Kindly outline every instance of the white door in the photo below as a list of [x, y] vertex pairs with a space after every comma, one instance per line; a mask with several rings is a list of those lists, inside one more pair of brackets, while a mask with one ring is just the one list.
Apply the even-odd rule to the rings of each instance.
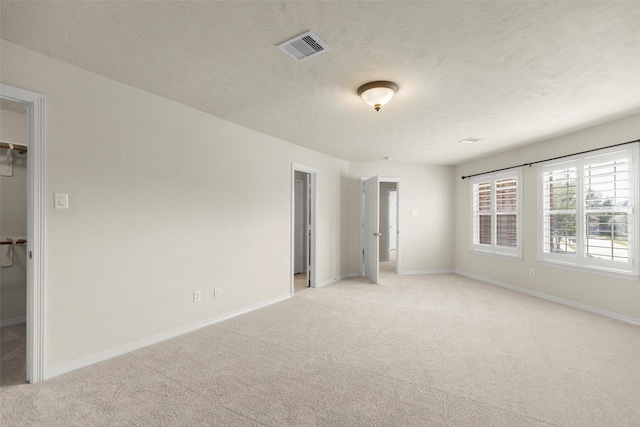
[[379, 273], [379, 238], [380, 234], [379, 229], [379, 177], [375, 176], [364, 181], [363, 184], [364, 209], [363, 216], [363, 259], [365, 276], [374, 283], [378, 283]]
[[391, 190], [388, 194], [388, 212], [389, 234], [388, 238], [389, 248], [390, 251], [396, 249], [397, 231], [397, 191]]
[[294, 205], [295, 203], [294, 213], [294, 228], [295, 232], [294, 239], [294, 275], [305, 271], [305, 235], [306, 223], [304, 213], [304, 184], [302, 180], [296, 178], [295, 182]]

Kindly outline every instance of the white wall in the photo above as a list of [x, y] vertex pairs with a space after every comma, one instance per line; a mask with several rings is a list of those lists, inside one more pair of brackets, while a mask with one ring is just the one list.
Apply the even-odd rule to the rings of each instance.
[[[629, 317], [640, 319], [640, 283], [595, 274], [572, 271], [536, 264], [537, 239], [537, 166], [524, 167], [523, 258], [522, 262], [482, 256], [469, 251], [470, 205], [469, 181], [459, 178], [462, 176], [578, 152], [637, 139], [640, 137], [640, 113], [631, 116], [492, 156], [456, 166], [455, 206], [455, 269], [460, 272], [500, 282]], [[529, 269], [535, 269], [535, 278], [529, 278]]]
[[[347, 273], [341, 259], [348, 243], [340, 236], [344, 197], [341, 189], [348, 172], [348, 163], [273, 138], [27, 50], [4, 41], [1, 46], [2, 82], [46, 95], [46, 151], [45, 366], [47, 370], [158, 334], [290, 294], [291, 162], [318, 169], [319, 212], [318, 221], [318, 282], [322, 282]], [[54, 192], [69, 193], [69, 210], [52, 210]], [[202, 290], [202, 302], [193, 304], [192, 291]], [[219, 298], [213, 299], [213, 287], [222, 289]]]
[[[350, 216], [348, 228], [350, 247], [350, 271], [359, 272], [360, 260], [360, 177], [367, 177], [376, 175], [401, 179], [398, 196], [400, 205], [399, 254], [401, 258], [401, 273], [430, 272], [447, 271], [452, 270], [454, 265], [453, 254], [454, 243], [453, 238], [453, 219], [451, 215], [453, 208], [453, 166], [430, 166], [415, 164], [403, 164], [391, 162], [374, 163], [351, 163], [349, 189], [351, 196], [349, 203]], [[417, 211], [417, 216], [412, 216], [413, 209]], [[432, 255], [432, 260], [428, 262], [428, 255]]]
[[[27, 201], [27, 154], [19, 154], [14, 152], [12, 176], [0, 176], [0, 239], [11, 238], [26, 238], [27, 234], [26, 225]], [[0, 246], [0, 257], [4, 258], [12, 250], [13, 265], [0, 267], [0, 321], [15, 320], [22, 318], [26, 315], [26, 246], [10, 246]], [[5, 141], [27, 144], [27, 114], [0, 109], [0, 140]], [[0, 162], [6, 162], [6, 149], [0, 149]]]

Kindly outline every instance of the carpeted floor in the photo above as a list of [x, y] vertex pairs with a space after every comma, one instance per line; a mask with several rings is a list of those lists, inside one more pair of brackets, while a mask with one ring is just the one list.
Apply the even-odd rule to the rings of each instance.
[[0, 387], [2, 387], [26, 383], [25, 365], [26, 363], [26, 323], [20, 323], [0, 328]]
[[640, 328], [454, 275], [398, 276], [383, 271], [381, 285], [373, 285], [362, 279], [345, 280], [322, 288], [306, 290], [285, 301], [200, 330], [36, 385], [18, 385], [0, 388], [0, 426], [31, 425], [141, 425], [187, 425], [470, 426], [640, 426]]
[[307, 276], [306, 271], [305, 273], [301, 273], [294, 275], [294, 292], [296, 293], [302, 290], [304, 290], [309, 289]]

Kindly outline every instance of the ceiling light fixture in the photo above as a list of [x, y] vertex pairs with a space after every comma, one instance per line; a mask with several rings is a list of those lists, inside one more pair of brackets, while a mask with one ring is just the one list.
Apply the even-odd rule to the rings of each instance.
[[397, 84], [389, 81], [374, 81], [363, 85], [358, 88], [357, 92], [367, 104], [375, 108], [378, 112], [382, 106], [389, 102], [398, 90]]

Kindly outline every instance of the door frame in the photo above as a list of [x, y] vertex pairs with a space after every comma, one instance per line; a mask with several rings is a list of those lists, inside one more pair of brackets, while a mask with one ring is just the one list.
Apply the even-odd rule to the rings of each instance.
[[[401, 232], [400, 234], [401, 226], [401, 189], [401, 178], [391, 177], [385, 177], [379, 176], [379, 182], [389, 182], [396, 183], [397, 198], [396, 211], [396, 267], [395, 274], [401, 274]], [[364, 181], [370, 178], [370, 176], [360, 177], [360, 247], [359, 257], [361, 261], [360, 264], [360, 272], [361, 276], [365, 276], [364, 271], [364, 264], [362, 256], [364, 249], [365, 242], [364, 229], [364, 223], [365, 219], [364, 212], [364, 199], [362, 193]]]
[[[396, 245], [394, 250], [397, 250], [397, 241], [398, 235], [397, 230], [398, 226], [398, 222], [397, 195], [397, 184], [395, 189], [387, 189], [386, 192], [388, 210], [387, 215], [392, 211], [389, 207], [391, 197], [391, 193], [395, 193], [395, 205], [396, 203], [395, 212], [395, 218], [396, 216], [395, 226], [396, 230], [395, 235]], [[387, 238], [387, 246], [386, 250], [389, 255], [391, 251], [391, 237], [390, 235], [388, 240]], [[389, 226], [391, 223], [389, 220]]]
[[27, 178], [27, 287], [26, 327], [27, 332], [26, 347], [26, 380], [33, 384], [45, 380], [44, 363], [44, 260], [45, 237], [44, 232], [45, 208], [45, 96], [37, 93], [3, 84], [0, 84], [0, 98], [27, 105], [28, 137]]
[[[304, 239], [307, 234], [308, 220], [304, 214], [305, 210], [304, 208], [305, 204], [304, 199], [307, 195], [305, 191], [305, 185], [306, 181], [295, 177], [294, 182], [294, 189], [295, 193], [294, 198], [294, 274], [297, 274], [301, 272], [306, 272], [306, 267], [305, 256], [308, 239]], [[297, 222], [300, 215], [302, 216], [302, 222]], [[298, 195], [298, 186], [302, 187]], [[302, 238], [302, 242], [298, 242], [299, 236]], [[298, 264], [299, 260], [301, 264], [298, 270]], [[300, 196], [303, 200], [298, 200]], [[298, 251], [302, 251], [301, 255]]]
[[293, 297], [295, 289], [294, 286], [295, 249], [295, 219], [295, 172], [297, 171], [309, 174], [307, 185], [311, 191], [309, 207], [310, 221], [311, 243], [307, 246], [309, 247], [307, 273], [309, 282], [309, 286], [313, 288], [317, 287], [317, 252], [318, 242], [317, 223], [317, 216], [319, 203], [318, 178], [319, 170], [301, 164], [291, 163], [291, 196], [290, 259], [290, 292]]

